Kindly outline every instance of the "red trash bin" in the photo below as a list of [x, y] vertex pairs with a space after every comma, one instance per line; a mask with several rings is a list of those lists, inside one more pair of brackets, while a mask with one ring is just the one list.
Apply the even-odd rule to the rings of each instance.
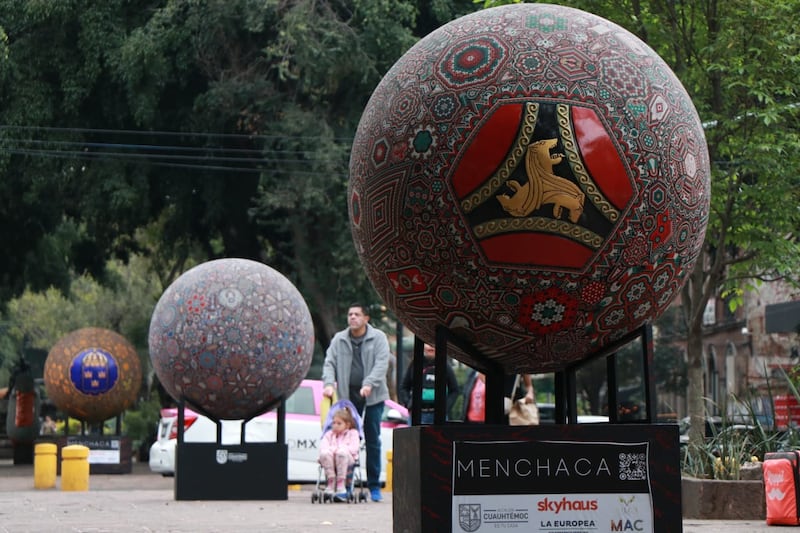
[[798, 491], [799, 486], [798, 479], [798, 469], [800, 465], [800, 452], [796, 451], [782, 452], [766, 453], [763, 465], [763, 473], [766, 503], [766, 524], [771, 525], [800, 525], [800, 515]]

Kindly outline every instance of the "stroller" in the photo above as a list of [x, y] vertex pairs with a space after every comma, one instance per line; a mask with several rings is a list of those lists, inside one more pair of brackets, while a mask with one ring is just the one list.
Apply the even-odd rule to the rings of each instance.
[[[358, 503], [367, 501], [367, 493], [365, 483], [361, 471], [360, 455], [347, 471], [346, 482], [348, 498], [347, 503]], [[341, 399], [330, 405], [326, 419], [322, 426], [322, 435], [331, 427], [334, 413], [339, 409], [346, 408], [351, 412], [356, 423], [360, 439], [363, 443], [364, 433], [362, 419], [354, 404], [348, 400]], [[319, 466], [317, 482], [311, 496], [312, 503], [327, 503], [333, 501], [333, 494], [325, 494], [325, 474], [323, 468]], [[322, 402], [331, 402], [331, 398], [324, 398]]]

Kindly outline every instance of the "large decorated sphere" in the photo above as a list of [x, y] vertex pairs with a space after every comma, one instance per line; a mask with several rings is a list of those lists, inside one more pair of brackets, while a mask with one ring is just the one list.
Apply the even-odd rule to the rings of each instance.
[[74, 331], [60, 338], [47, 355], [44, 370], [44, 383], [48, 397], [58, 409], [77, 419], [90, 423], [99, 423], [116, 416], [134, 405], [142, 384], [142, 372], [139, 357], [134, 347], [124, 337], [113, 331], [101, 328], [88, 327]]
[[371, 283], [401, 321], [426, 342], [434, 342], [436, 326], [446, 327], [462, 343], [450, 343], [452, 356], [479, 368], [491, 360], [510, 372], [558, 371], [610, 345], [659, 316], [678, 293], [700, 254], [709, 211], [709, 158], [703, 130], [692, 101], [672, 71], [654, 51], [625, 29], [592, 14], [558, 5], [519, 4], [483, 10], [448, 23], [418, 42], [387, 72], [366, 106], [354, 140], [350, 164], [349, 209], [354, 241]]
[[252, 417], [270, 409], [296, 389], [308, 371], [313, 353], [314, 335], [310, 313], [302, 296], [292, 283], [276, 270], [255, 261], [231, 258], [206, 262], [187, 271], [168, 287], [159, 300], [152, 316], [149, 333], [150, 357], [159, 380], [171, 396], [217, 419], [239, 419]]

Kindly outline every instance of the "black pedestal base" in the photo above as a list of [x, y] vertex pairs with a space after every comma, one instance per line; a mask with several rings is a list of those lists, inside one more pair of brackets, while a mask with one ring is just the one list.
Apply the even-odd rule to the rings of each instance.
[[287, 466], [288, 462], [288, 448], [287, 444], [269, 443], [253, 443], [238, 445], [222, 445], [214, 443], [177, 443], [175, 473], [175, 500], [288, 500]]
[[15, 443], [13, 446], [13, 465], [30, 465], [34, 463], [34, 443]]
[[[95, 435], [90, 434], [61, 437], [54, 439], [58, 449], [58, 459], [57, 471], [60, 476], [61, 464], [61, 449], [68, 445], [82, 445], [89, 448], [89, 458], [90, 474], [132, 474], [132, 442], [129, 436], [111, 435]], [[51, 441], [49, 439], [41, 439], [37, 442]]]
[[542, 532], [563, 531], [629, 531], [671, 533], [682, 531], [678, 430], [676, 425], [634, 425], [585, 424], [581, 425], [551, 425], [527, 427], [472, 425], [418, 426], [394, 430], [393, 483], [393, 526], [395, 532], [437, 531], [478, 532], [509, 530]]

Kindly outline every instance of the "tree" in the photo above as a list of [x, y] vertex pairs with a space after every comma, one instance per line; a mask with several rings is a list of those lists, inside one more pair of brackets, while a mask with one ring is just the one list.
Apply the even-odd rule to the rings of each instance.
[[[110, 287], [101, 285], [88, 275], [79, 276], [70, 285], [70, 292], [66, 296], [59, 290], [53, 287], [44, 291], [25, 291], [21, 296], [10, 301], [4, 319], [8, 328], [7, 335], [19, 347], [23, 346], [23, 339], [27, 339], [30, 347], [48, 352], [62, 336], [84, 327], [99, 327], [116, 331], [131, 342], [141, 356], [144, 370], [150, 366], [147, 360], [147, 336], [152, 310], [161, 292], [157, 282], [148, 274], [149, 264], [142, 257], [134, 256], [126, 265], [115, 260], [106, 265], [111, 277]], [[6, 354], [7, 361], [11, 358]]]
[[[800, 75], [800, 46], [793, 29], [784, 22], [800, 15], [800, 6], [793, 2], [739, 1], [728, 2], [709, 0], [703, 3], [654, 1], [649, 3], [650, 15], [642, 13], [641, 21], [657, 20], [658, 24], [642, 24], [651, 40], [663, 43], [658, 48], [690, 91], [706, 126], [706, 133], [712, 164], [712, 206], [704, 247], [705, 262], [699, 260], [684, 289], [682, 296], [688, 327], [688, 404], [692, 421], [691, 444], [695, 447], [702, 443], [704, 427], [702, 317], [708, 300], [716, 296], [736, 296], [756, 282], [782, 279], [797, 281], [800, 250], [797, 232], [800, 216], [796, 206], [800, 195], [800, 158], [793, 147], [798, 144], [798, 103], [800, 99], [794, 82]], [[747, 20], [747, 31], [742, 31], [742, 20]], [[736, 306], [737, 298], [729, 299]]]
[[100, 5], [87, 0], [60, 3], [0, 0], [0, 227], [9, 260], [0, 264], [0, 306], [26, 289], [36, 292], [55, 287], [66, 296], [77, 273], [110, 283], [107, 259], [142, 255], [150, 260], [150, 267], [164, 288], [194, 262], [223, 257], [244, 257], [268, 263], [294, 281], [310, 305], [321, 346], [326, 346], [350, 301], [378, 302], [358, 263], [348, 228], [346, 192], [349, 147], [364, 104], [385, 71], [422, 34], [472, 7], [468, 0], [435, 2], [381, 0], [268, 2], [233, 1], [111, 0]]
[[127, 33], [134, 14], [147, 12], [150, 3], [106, 2], [99, 6], [91, 2], [45, 3], [9, 0], [0, 2], [0, 24], [4, 38], [0, 67], [0, 226], [8, 259], [0, 265], [0, 304], [28, 288], [41, 291], [52, 285], [67, 292], [71, 268], [103, 279], [105, 259], [113, 253], [119, 236], [137, 227], [147, 212], [147, 190], [141, 171], [111, 162], [96, 163], [97, 147], [90, 145], [84, 135], [86, 128], [118, 128], [130, 125], [122, 106], [123, 94], [107, 75], [109, 54]]
[[[800, 155], [797, 151], [800, 129], [800, 98], [795, 85], [800, 76], [800, 42], [790, 22], [800, 16], [800, 5], [792, 1], [730, 0], [585, 0], [561, 2], [593, 13], [617, 23], [637, 35], [665, 59], [690, 93], [706, 128], [706, 136], [712, 164], [712, 188], [711, 211], [701, 259], [683, 289], [682, 301], [687, 322], [688, 380], [688, 405], [692, 419], [691, 446], [696, 447], [701, 444], [704, 413], [702, 362], [702, 314], [710, 298], [720, 296], [734, 306], [738, 304], [741, 293], [761, 281], [784, 280], [796, 283], [800, 275], [800, 245], [798, 241], [800, 186]], [[509, 2], [490, 0], [491, 5]]]

